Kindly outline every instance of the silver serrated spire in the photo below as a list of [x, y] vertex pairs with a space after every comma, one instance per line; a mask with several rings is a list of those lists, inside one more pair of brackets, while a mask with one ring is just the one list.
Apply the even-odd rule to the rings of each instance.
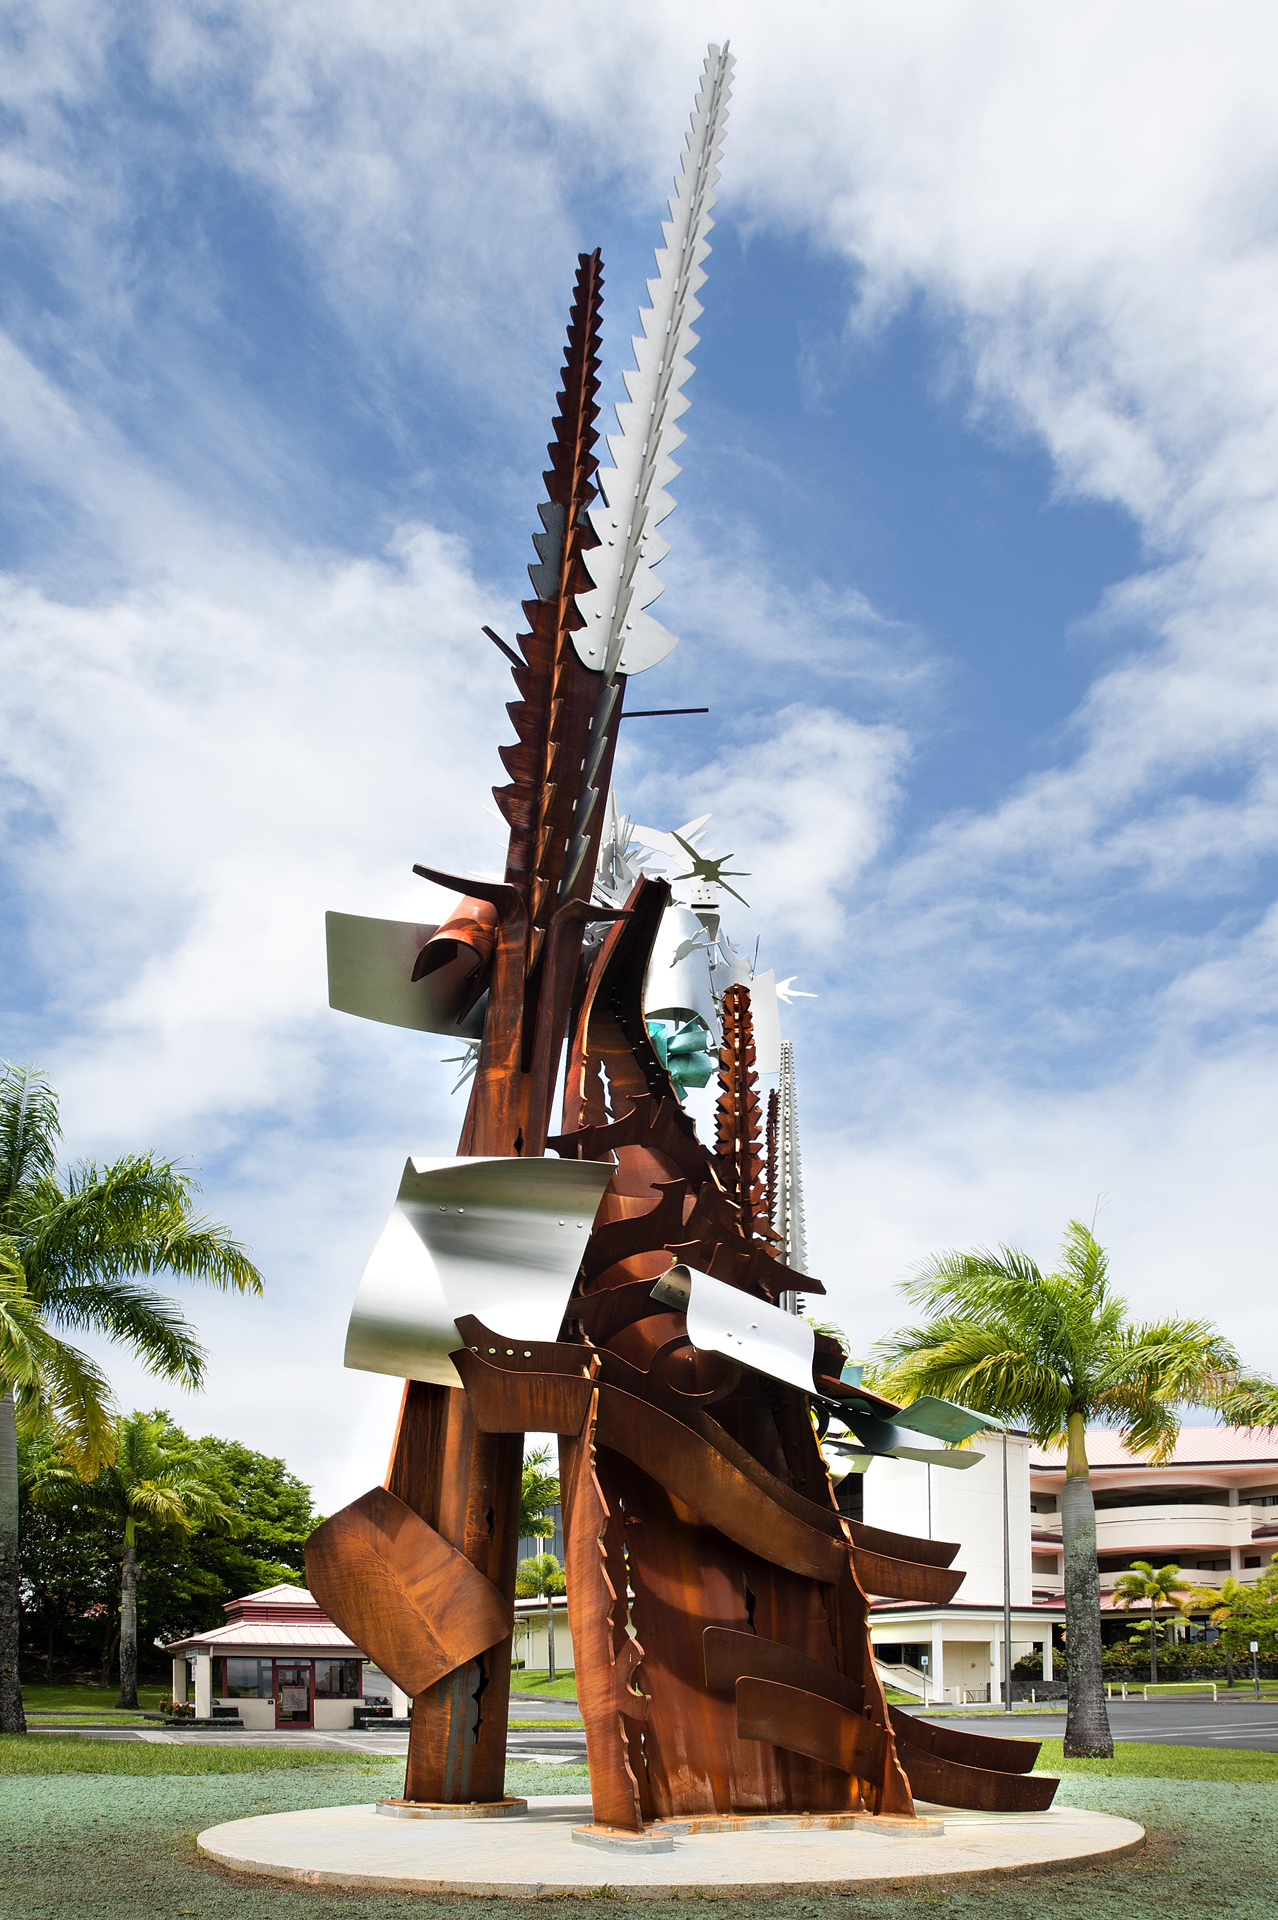
[[641, 310], [642, 335], [634, 337], [635, 368], [624, 376], [629, 398], [615, 408], [620, 432], [607, 438], [614, 467], [597, 475], [602, 501], [589, 512], [600, 545], [583, 556], [594, 587], [576, 598], [585, 625], [572, 636], [581, 663], [604, 674], [582, 773], [564, 890], [571, 888], [586, 852], [589, 827], [601, 797], [597, 783], [621, 689], [619, 678], [658, 664], [679, 642], [645, 610], [663, 589], [652, 570], [670, 549], [656, 529], [676, 504], [668, 485], [681, 470], [672, 455], [686, 437], [676, 424], [690, 403], [682, 390], [694, 369], [689, 354], [699, 339], [692, 326], [703, 310], [696, 296], [706, 278], [704, 269], [734, 62], [727, 44], [709, 46], [682, 164], [656, 256], [657, 276], [648, 282], [649, 306]]
[[[785, 1265], [798, 1272], [806, 1272], [807, 1254], [795, 1077], [791, 1042], [782, 1041], [780, 1048], [780, 1070], [778, 1091], [776, 1184], [773, 1226], [779, 1237], [779, 1256]], [[798, 1294], [782, 1294], [781, 1304], [792, 1312], [799, 1312]]]

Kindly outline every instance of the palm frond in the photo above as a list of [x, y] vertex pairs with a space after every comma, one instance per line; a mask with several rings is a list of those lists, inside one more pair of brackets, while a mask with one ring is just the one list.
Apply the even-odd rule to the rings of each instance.
[[34, 1179], [54, 1174], [60, 1129], [57, 1096], [41, 1071], [11, 1063], [0, 1064], [0, 1226], [8, 1226], [9, 1201]]
[[94, 1274], [101, 1281], [163, 1271], [220, 1289], [261, 1294], [262, 1278], [243, 1247], [230, 1237], [228, 1229], [192, 1213], [193, 1180], [172, 1163], [150, 1155], [127, 1156], [105, 1167], [85, 1162], [70, 1170], [64, 1190], [43, 1188], [44, 1209], [27, 1218], [25, 1259], [32, 1289], [43, 1299]]
[[155, 1374], [196, 1390], [202, 1385], [207, 1353], [175, 1302], [130, 1278], [118, 1276], [108, 1281], [97, 1277], [65, 1284], [48, 1293], [43, 1304], [44, 1317], [62, 1329], [93, 1331], [130, 1348]]
[[1211, 1403], [1229, 1425], [1251, 1429], [1260, 1428], [1272, 1431], [1278, 1427], [1278, 1385], [1264, 1374], [1241, 1374], [1222, 1382], [1216, 1397]]

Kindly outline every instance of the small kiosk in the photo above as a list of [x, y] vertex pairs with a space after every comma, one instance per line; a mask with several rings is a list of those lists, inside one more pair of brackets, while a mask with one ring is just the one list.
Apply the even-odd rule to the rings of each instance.
[[280, 1585], [226, 1603], [227, 1624], [172, 1643], [174, 1703], [186, 1703], [193, 1679], [195, 1718], [206, 1722], [220, 1718], [254, 1731], [294, 1728], [333, 1731], [354, 1728], [359, 1709], [389, 1709], [396, 1720], [407, 1716], [408, 1699], [339, 1629], [303, 1587]]

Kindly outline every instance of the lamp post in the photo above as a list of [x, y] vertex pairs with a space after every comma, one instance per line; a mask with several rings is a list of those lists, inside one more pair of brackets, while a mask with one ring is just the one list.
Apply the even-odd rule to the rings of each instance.
[[1248, 1643], [1251, 1655], [1253, 1675], [1253, 1692], [1256, 1699], [1260, 1699], [1260, 1691], [1258, 1667], [1258, 1640], [1252, 1640]]
[[1002, 1432], [1003, 1565], [1004, 1594], [1003, 1599], [1004, 1625], [1003, 1650], [1003, 1710], [1009, 1714], [1013, 1711], [1012, 1688], [1010, 1570], [1009, 1462], [1008, 1455], [1008, 1431], [1005, 1423]]

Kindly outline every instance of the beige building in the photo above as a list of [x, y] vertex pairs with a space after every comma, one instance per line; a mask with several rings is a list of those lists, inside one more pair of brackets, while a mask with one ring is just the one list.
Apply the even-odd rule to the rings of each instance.
[[[963, 1470], [889, 1458], [875, 1459], [861, 1477], [861, 1516], [867, 1524], [903, 1534], [960, 1543], [953, 1565], [967, 1576], [954, 1601], [937, 1607], [872, 1598], [870, 1631], [877, 1664], [887, 1683], [922, 1699], [956, 1704], [999, 1700], [1004, 1655], [1003, 1472], [1001, 1435], [977, 1435], [970, 1446], [978, 1463]], [[1052, 1681], [1053, 1632], [1064, 1623], [1063, 1600], [1034, 1593], [1030, 1527], [1030, 1441], [1022, 1432], [1008, 1435], [1008, 1491], [1012, 1662], [1039, 1650], [1045, 1681]]]
[[[1137, 1559], [1180, 1567], [1198, 1587], [1219, 1587], [1229, 1575], [1242, 1582], [1259, 1578], [1278, 1549], [1278, 1435], [1220, 1426], [1184, 1426], [1169, 1463], [1157, 1467], [1127, 1453], [1113, 1431], [1089, 1430], [1087, 1448], [1097, 1523], [1097, 1551], [1104, 1609], [1113, 1611], [1113, 1580]], [[1036, 1598], [1047, 1600], [1063, 1594], [1060, 1499], [1064, 1478], [1064, 1455], [1036, 1450], [1030, 1456], [1032, 1582]]]

